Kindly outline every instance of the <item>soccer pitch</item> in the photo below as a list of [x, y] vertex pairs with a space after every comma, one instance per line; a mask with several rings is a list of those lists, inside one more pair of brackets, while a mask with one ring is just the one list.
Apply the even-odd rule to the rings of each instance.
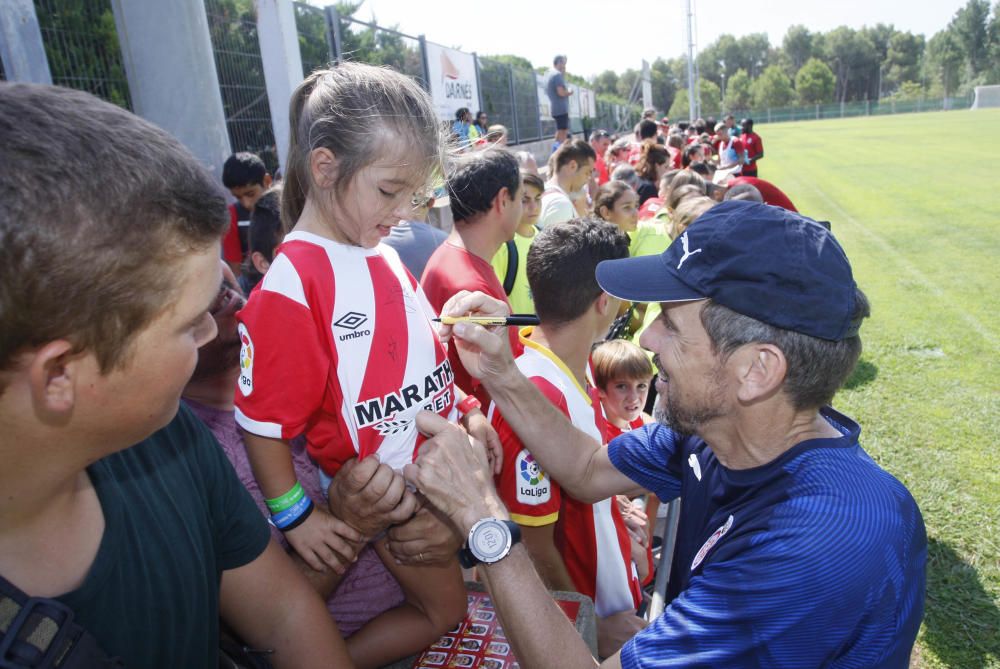
[[856, 280], [872, 302], [872, 316], [861, 329], [865, 349], [857, 371], [835, 400], [836, 407], [859, 420], [863, 447], [883, 466], [909, 486], [923, 513], [929, 542], [926, 612], [912, 667], [1000, 667], [1000, 349], [1000, 180], [996, 175], [992, 129], [1000, 126], [1000, 110], [977, 110], [761, 125], [756, 128], [766, 148], [759, 175], [781, 187], [805, 215], [829, 222], [852, 262]]

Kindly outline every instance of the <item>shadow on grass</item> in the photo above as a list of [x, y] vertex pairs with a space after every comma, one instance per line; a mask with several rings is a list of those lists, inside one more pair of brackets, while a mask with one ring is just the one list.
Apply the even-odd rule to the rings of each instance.
[[844, 388], [849, 389], [855, 389], [873, 381], [878, 376], [878, 367], [867, 360], [861, 359], [857, 364], [854, 370], [845, 383]]
[[982, 584], [975, 568], [965, 563], [948, 544], [934, 539], [928, 539], [927, 590], [924, 643], [947, 667], [985, 667], [1000, 659], [1000, 611]]

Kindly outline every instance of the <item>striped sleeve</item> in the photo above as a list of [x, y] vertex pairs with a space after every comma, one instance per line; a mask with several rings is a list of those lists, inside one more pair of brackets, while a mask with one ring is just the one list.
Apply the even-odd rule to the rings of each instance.
[[681, 490], [680, 470], [675, 464], [682, 451], [683, 441], [681, 436], [665, 426], [653, 423], [623, 434], [611, 441], [608, 446], [609, 457], [613, 465], [623, 473], [642, 487], [653, 492], [663, 501], [668, 501], [677, 497]]

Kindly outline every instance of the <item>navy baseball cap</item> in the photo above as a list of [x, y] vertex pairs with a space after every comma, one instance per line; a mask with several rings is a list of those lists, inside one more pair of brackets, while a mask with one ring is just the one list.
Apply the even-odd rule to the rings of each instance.
[[860, 321], [852, 321], [856, 305], [856, 286], [849, 261], [830, 231], [811, 219], [786, 209], [748, 201], [730, 201], [718, 204], [702, 215], [661, 254], [600, 262], [596, 274], [599, 285], [608, 293], [623, 300], [638, 302], [682, 302], [709, 298], [737, 312], [777, 327], [836, 342], [857, 335]]

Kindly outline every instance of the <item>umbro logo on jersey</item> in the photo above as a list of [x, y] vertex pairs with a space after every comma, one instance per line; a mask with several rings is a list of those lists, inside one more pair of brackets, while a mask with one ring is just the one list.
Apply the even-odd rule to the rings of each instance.
[[341, 335], [337, 339], [344, 341], [372, 335], [369, 329], [360, 330], [358, 329], [368, 321], [368, 317], [364, 314], [358, 312], [350, 311], [333, 323], [333, 326], [353, 331], [347, 334]]
[[358, 312], [350, 311], [334, 322], [333, 326], [351, 330], [355, 330], [362, 325], [368, 320], [367, 316]]

